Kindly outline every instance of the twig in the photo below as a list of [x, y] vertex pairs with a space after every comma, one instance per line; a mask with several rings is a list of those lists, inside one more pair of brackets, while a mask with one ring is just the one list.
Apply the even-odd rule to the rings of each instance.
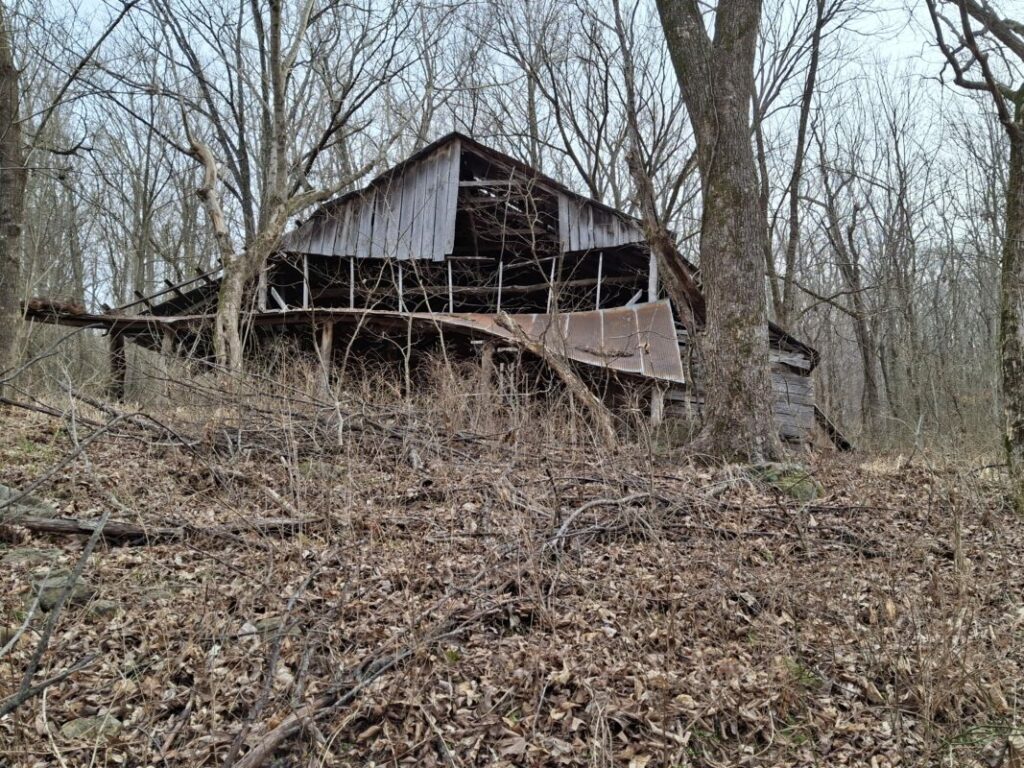
[[107, 509], [86, 544], [73, 572], [49, 614], [46, 624], [23, 676], [19, 691], [5, 700], [0, 706], [0, 718], [4, 717], [30, 698], [46, 689], [50, 685], [63, 679], [77, 670], [73, 669], [63, 676], [59, 675], [36, 685], [31, 683], [49, 643], [50, 639], [62, 612], [64, 606], [81, 576], [94, 549], [101, 537], [104, 526], [109, 519], [111, 512]]

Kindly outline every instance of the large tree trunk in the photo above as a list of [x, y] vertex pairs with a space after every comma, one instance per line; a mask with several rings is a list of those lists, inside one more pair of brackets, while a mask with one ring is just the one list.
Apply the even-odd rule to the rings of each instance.
[[[1024, 330], [1021, 325], [1024, 320], [1024, 130], [1011, 136], [1010, 149], [1010, 163], [1006, 201], [1006, 231], [1003, 245], [1000, 306], [1000, 354], [1005, 422], [1005, 446], [1013, 487], [1013, 500], [1018, 511], [1024, 513]], [[1016, 123], [1024, 126], [1024, 101], [1016, 107]]]
[[671, 57], [696, 136], [703, 204], [700, 255], [707, 310], [702, 352], [706, 378], [705, 427], [695, 447], [723, 459], [744, 461], [771, 459], [779, 453], [779, 443], [773, 416], [769, 366], [769, 344], [764, 277], [764, 255], [767, 245], [767, 221], [760, 203], [757, 172], [751, 141], [750, 106], [754, 89], [753, 66], [761, 7], [760, 0], [720, 0], [717, 10], [714, 39], [709, 39], [696, 0], [657, 0]]
[[22, 225], [26, 174], [24, 163], [19, 111], [19, 74], [14, 65], [11, 36], [7, 23], [6, 9], [0, 4], [0, 373], [16, 363], [16, 344], [19, 313], [18, 293], [20, 278], [20, 263], [19, 244]]

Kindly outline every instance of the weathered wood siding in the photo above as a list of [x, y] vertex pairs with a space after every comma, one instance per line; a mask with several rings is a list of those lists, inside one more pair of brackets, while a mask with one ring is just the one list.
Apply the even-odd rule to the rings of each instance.
[[460, 145], [457, 140], [439, 147], [428, 155], [394, 173], [377, 180], [363, 191], [342, 198], [322, 210], [282, 239], [281, 251], [311, 255], [404, 260], [416, 259], [442, 261], [454, 248], [459, 175]]
[[557, 192], [559, 209], [559, 234], [562, 252], [580, 251], [601, 248], [608, 248], [644, 241], [644, 235], [639, 222], [614, 213], [596, 205], [591, 201]]
[[[803, 442], [810, 440], [815, 423], [815, 403], [813, 383], [810, 373], [813, 367], [812, 361], [806, 353], [774, 345], [770, 350], [772, 388], [775, 396], [774, 413], [780, 436], [788, 441]], [[665, 416], [691, 418], [698, 416], [704, 400], [699, 384], [694, 388], [683, 386], [674, 386], [666, 393]], [[678, 329], [681, 353], [685, 361], [688, 354], [685, 330]]]

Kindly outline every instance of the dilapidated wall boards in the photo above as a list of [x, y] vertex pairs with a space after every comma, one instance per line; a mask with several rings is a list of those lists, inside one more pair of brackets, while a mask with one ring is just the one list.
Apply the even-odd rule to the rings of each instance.
[[454, 248], [459, 176], [460, 142], [455, 140], [443, 144], [424, 156], [375, 180], [364, 190], [343, 197], [326, 205], [308, 220], [282, 238], [281, 251], [311, 255], [382, 259], [443, 261]]
[[560, 192], [558, 194], [559, 216], [559, 234], [562, 252], [580, 251], [620, 246], [644, 241], [644, 235], [639, 222], [614, 213], [587, 200]]

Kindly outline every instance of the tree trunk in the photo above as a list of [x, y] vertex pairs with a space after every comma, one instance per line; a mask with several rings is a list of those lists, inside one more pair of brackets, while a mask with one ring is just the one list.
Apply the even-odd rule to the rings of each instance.
[[741, 461], [773, 459], [779, 452], [769, 373], [769, 344], [764, 277], [767, 223], [760, 201], [756, 165], [751, 142], [750, 106], [753, 93], [753, 65], [761, 7], [760, 0], [721, 0], [716, 13], [714, 40], [708, 38], [697, 2], [657, 1], [672, 60], [695, 133], [702, 186], [703, 211], [700, 248], [701, 267], [707, 310], [702, 352], [705, 369], [705, 426], [694, 447], [723, 459]]
[[776, 307], [776, 322], [788, 331], [792, 323], [794, 307], [794, 281], [796, 269], [796, 261], [800, 232], [800, 195], [809, 119], [815, 92], [815, 86], [819, 64], [822, 32], [826, 22], [824, 0], [816, 0], [816, 18], [811, 40], [810, 60], [801, 98], [796, 145], [792, 172], [789, 184], [789, 226], [784, 258], [784, 278], [781, 301]]
[[[1024, 513], [1024, 330], [1021, 325], [1024, 320], [1024, 131], [1019, 131], [1010, 140], [1010, 164], [1006, 198], [1006, 231], [1003, 244], [1000, 305], [1001, 315], [1000, 340], [1000, 354], [1005, 422], [1005, 446], [1013, 487], [1013, 500], [1018, 513]], [[1016, 108], [1016, 123], [1024, 126], [1024, 100]]]
[[214, 352], [218, 364], [236, 372], [241, 371], [243, 366], [243, 355], [241, 333], [241, 316], [247, 278], [243, 263], [225, 262], [219, 293], [214, 332]]
[[24, 163], [19, 110], [19, 74], [14, 64], [11, 36], [7, 23], [6, 9], [0, 4], [0, 373], [14, 366], [17, 354], [16, 346], [19, 311], [18, 295], [20, 279], [20, 237], [23, 220], [24, 194], [26, 175]]

